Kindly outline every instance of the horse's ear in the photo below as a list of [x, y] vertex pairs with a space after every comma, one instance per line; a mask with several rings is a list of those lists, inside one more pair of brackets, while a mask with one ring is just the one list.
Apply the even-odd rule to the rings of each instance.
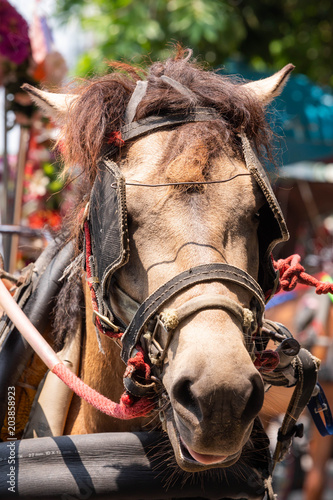
[[37, 106], [41, 108], [45, 113], [48, 116], [58, 121], [63, 121], [65, 116], [68, 112], [71, 105], [77, 98], [77, 96], [73, 94], [60, 94], [43, 91], [32, 86], [28, 84], [23, 84], [22, 89], [29, 93], [30, 96]]
[[278, 72], [271, 76], [267, 78], [260, 80], [251, 82], [244, 85], [245, 88], [249, 89], [256, 94], [259, 99], [264, 105], [268, 105], [271, 101], [281, 93], [289, 77], [291, 72], [294, 68], [294, 65], [288, 64]]

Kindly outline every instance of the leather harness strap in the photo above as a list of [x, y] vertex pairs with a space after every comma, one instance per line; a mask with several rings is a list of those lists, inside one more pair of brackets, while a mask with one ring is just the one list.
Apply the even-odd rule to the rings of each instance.
[[236, 317], [243, 327], [249, 328], [250, 324], [248, 320], [252, 315], [252, 313], [249, 309], [243, 308], [240, 304], [226, 296], [213, 294], [206, 294], [193, 298], [186, 302], [174, 311], [179, 324], [189, 316], [204, 309], [223, 309], [227, 310]]
[[277, 442], [273, 457], [273, 470], [277, 463], [283, 459], [290, 446], [293, 436], [302, 437], [303, 433], [303, 424], [296, 424], [297, 421], [304, 409], [313, 395], [317, 380], [317, 376], [320, 363], [319, 359], [315, 357], [308, 351], [302, 348], [292, 362], [297, 381], [293, 394], [290, 401], [281, 426], [278, 432]]
[[169, 300], [180, 292], [196, 284], [211, 281], [230, 282], [240, 286], [248, 290], [255, 299], [257, 309], [262, 317], [265, 305], [263, 293], [257, 282], [246, 272], [229, 264], [219, 263], [213, 263], [194, 267], [181, 273], [167, 282], [150, 295], [140, 306], [122, 338], [123, 347], [122, 354], [122, 359], [126, 363], [132, 354], [133, 350], [139, 341], [147, 322], [157, 314], [165, 304]]
[[166, 116], [152, 116], [124, 125], [121, 129], [121, 138], [125, 141], [139, 137], [146, 134], [151, 131], [155, 131], [167, 127], [169, 127], [186, 123], [216, 120], [221, 120], [221, 116], [214, 109], [208, 108], [197, 107], [193, 110], [189, 111], [185, 114], [181, 113], [169, 114]]
[[[248, 341], [248, 333], [252, 325], [256, 325], [254, 314], [251, 310], [244, 308], [236, 301], [226, 296], [217, 294], [206, 294], [194, 297], [186, 302], [176, 309], [165, 309], [157, 316], [154, 328], [147, 327], [147, 331], [144, 335], [147, 343], [147, 353], [152, 364], [161, 368], [166, 357], [169, 346], [177, 326], [190, 316], [203, 310], [218, 309], [222, 309], [227, 311], [232, 314], [241, 325], [246, 341]], [[165, 335], [160, 336], [161, 340], [156, 339], [160, 329], [164, 330]], [[252, 347], [248, 346], [249, 353]], [[164, 344], [162, 348], [161, 342]], [[251, 338], [252, 345], [253, 349], [253, 343]]]

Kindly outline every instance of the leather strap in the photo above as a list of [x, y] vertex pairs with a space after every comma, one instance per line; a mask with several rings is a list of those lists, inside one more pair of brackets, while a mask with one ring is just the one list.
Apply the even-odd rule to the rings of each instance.
[[[189, 316], [204, 309], [223, 309], [233, 314], [243, 327], [250, 326], [246, 321], [245, 310], [240, 304], [226, 296], [214, 294], [205, 294], [191, 299], [183, 304], [175, 310], [176, 315], [179, 323], [183, 321]], [[251, 311], [247, 310], [250, 313], [251, 315]]]
[[316, 386], [319, 366], [319, 360], [310, 354], [310, 352], [302, 348], [295, 360], [294, 368], [296, 373], [297, 383], [281, 426], [278, 432], [278, 437], [276, 446], [273, 457], [274, 466], [283, 459], [290, 446], [293, 435], [301, 437], [303, 432], [302, 424], [296, 425], [298, 419], [309, 401]]
[[144, 81], [140, 80], [136, 82], [136, 87], [131, 97], [126, 109], [124, 119], [126, 124], [127, 123], [128, 124], [132, 122], [135, 116], [136, 112], [138, 106], [145, 94], [147, 89], [148, 83], [148, 81]]
[[195, 267], [181, 273], [167, 282], [150, 295], [140, 306], [122, 338], [123, 347], [122, 352], [122, 359], [126, 363], [131, 356], [133, 350], [137, 344], [143, 331], [144, 326], [161, 308], [168, 300], [176, 295], [180, 292], [198, 283], [213, 281], [232, 282], [248, 290], [255, 298], [262, 315], [264, 311], [264, 298], [263, 293], [259, 285], [249, 274], [242, 270], [233, 266], [222, 263], [215, 263]]
[[151, 131], [186, 123], [216, 120], [222, 119], [215, 109], [198, 107], [193, 110], [185, 114], [169, 114], [166, 116], [152, 116], [124, 125], [121, 129], [121, 136], [124, 141], [130, 140], [146, 134]]
[[254, 152], [249, 140], [244, 134], [241, 134], [241, 138], [245, 162], [247, 168], [253, 176], [261, 189], [265, 197], [277, 223], [279, 228], [279, 236], [271, 242], [266, 251], [265, 259], [269, 259], [274, 246], [279, 242], [287, 241], [289, 238], [289, 234], [283, 214], [275, 195], [265, 170]]
[[[180, 323], [193, 314], [203, 310], [218, 309], [222, 309], [227, 311], [235, 317], [241, 325], [244, 333], [248, 334], [252, 324], [256, 330], [256, 322], [252, 311], [243, 307], [236, 301], [226, 296], [218, 294], [206, 294], [191, 298], [179, 307], [175, 309], [164, 309], [156, 318], [156, 323], [153, 329], [147, 328], [145, 335], [147, 351], [151, 364], [161, 368], [167, 355], [167, 351], [176, 329]], [[161, 327], [167, 335], [160, 335], [160, 342], [155, 339]], [[247, 335], [245, 335], [246, 341], [248, 341]], [[250, 344], [248, 347], [250, 353]], [[161, 344], [162, 339], [163, 345]]]
[[183, 95], [192, 100], [195, 101], [197, 98], [196, 94], [191, 91], [190, 89], [179, 82], [165, 75], [163, 75], [159, 78], [163, 81], [174, 88], [176, 90]]

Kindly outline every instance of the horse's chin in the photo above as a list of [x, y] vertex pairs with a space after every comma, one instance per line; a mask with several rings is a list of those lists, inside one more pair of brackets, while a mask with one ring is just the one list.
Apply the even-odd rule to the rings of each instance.
[[190, 472], [198, 472], [214, 468], [227, 468], [237, 462], [241, 455], [243, 449], [241, 449], [236, 453], [228, 456], [216, 455], [205, 455], [195, 452], [188, 447], [182, 439], [177, 429], [173, 418], [169, 415], [166, 419], [167, 430], [174, 452], [177, 463], [181, 469]]

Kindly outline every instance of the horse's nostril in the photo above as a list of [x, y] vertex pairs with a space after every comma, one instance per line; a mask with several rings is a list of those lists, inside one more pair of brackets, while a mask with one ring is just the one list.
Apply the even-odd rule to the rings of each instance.
[[245, 408], [243, 412], [243, 419], [244, 423], [253, 420], [258, 414], [262, 407], [264, 399], [264, 388], [262, 380], [259, 374], [255, 373], [251, 380], [252, 387]]
[[205, 420], [210, 421], [218, 419], [222, 420], [231, 419], [239, 419], [243, 425], [247, 427], [250, 422], [256, 417], [262, 406], [264, 398], [264, 385], [258, 372], [251, 374], [249, 379], [244, 379], [242, 384], [238, 386], [234, 384], [229, 379], [229, 383], [225, 383], [218, 387], [206, 383], [202, 383], [202, 379], [194, 380], [187, 376], [181, 377], [176, 381], [171, 391], [171, 401], [174, 409], [181, 420], [194, 425], [201, 423]]
[[200, 420], [201, 414], [199, 403], [193, 393], [192, 388], [192, 381], [184, 377], [175, 384], [173, 388], [173, 397], [179, 404], [192, 413]]

